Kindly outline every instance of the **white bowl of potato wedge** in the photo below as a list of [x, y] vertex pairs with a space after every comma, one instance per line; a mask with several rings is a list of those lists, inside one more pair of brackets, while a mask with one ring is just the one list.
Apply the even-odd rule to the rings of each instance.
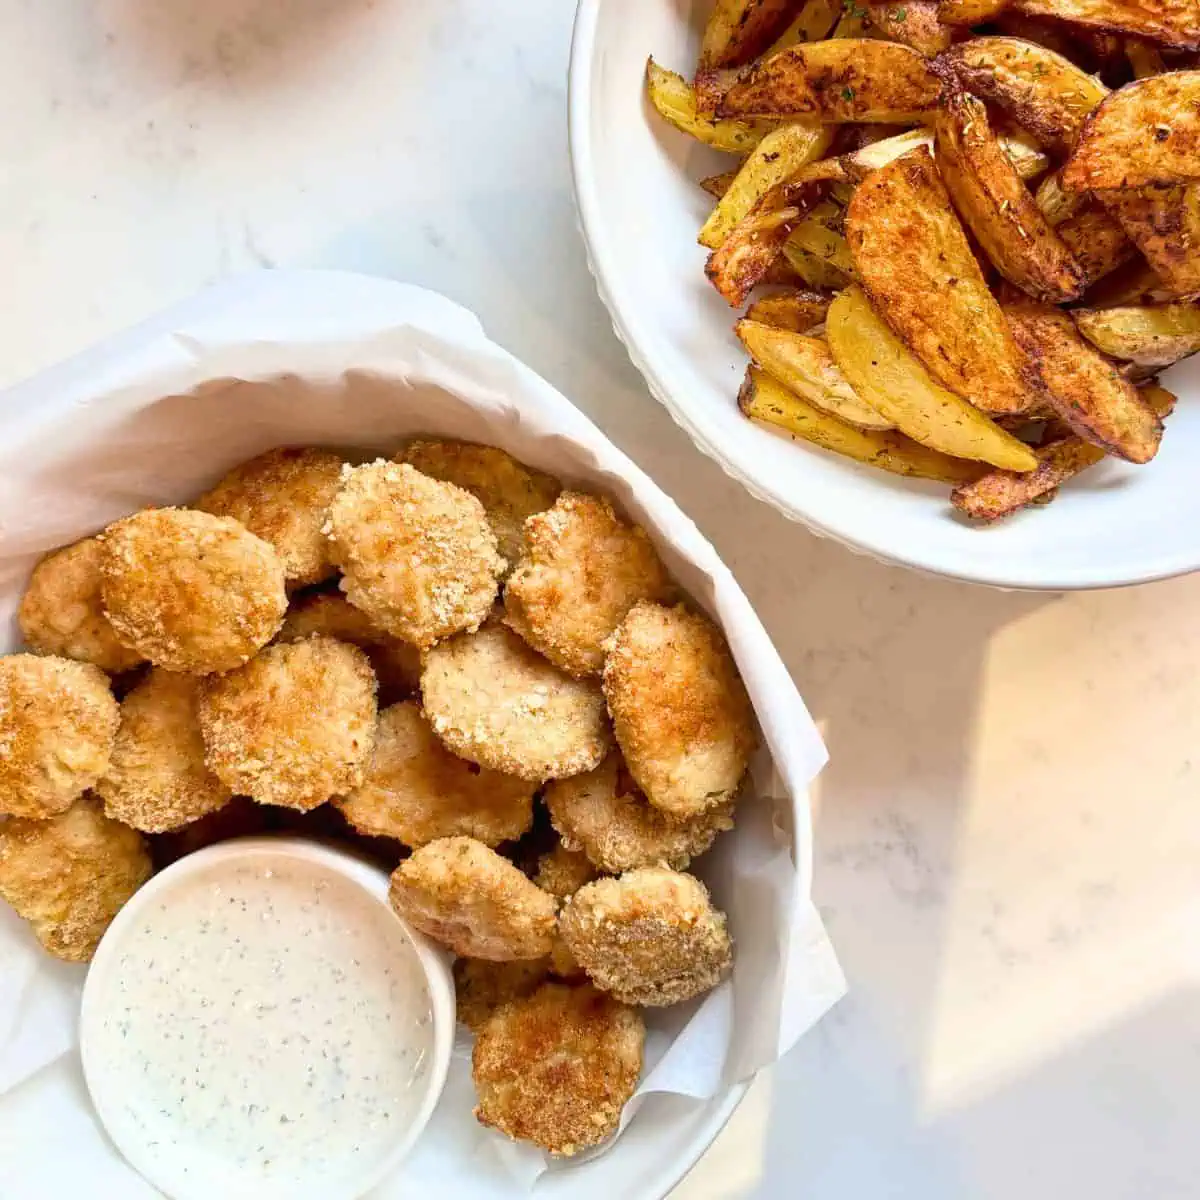
[[1058, 590], [1124, 585], [1200, 568], [1200, 499], [1189, 484], [1199, 443], [1200, 337], [1200, 12], [1193, 5], [1105, 0], [928, 0], [898, 4], [803, 0], [646, 0], [634, 21], [616, 0], [580, 0], [571, 63], [570, 132], [576, 194], [593, 273], [618, 333], [655, 394], [700, 447], [754, 494], [815, 531], [877, 558], [964, 580], [1003, 587]]

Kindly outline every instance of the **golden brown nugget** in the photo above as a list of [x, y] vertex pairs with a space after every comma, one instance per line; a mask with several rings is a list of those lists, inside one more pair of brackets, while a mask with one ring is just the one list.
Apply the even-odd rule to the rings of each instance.
[[671, 580], [644, 530], [621, 521], [607, 500], [575, 492], [564, 492], [551, 510], [531, 517], [524, 526], [527, 548], [506, 585], [504, 600], [507, 623], [541, 653], [566, 672], [579, 677], [600, 674], [604, 659], [603, 643], [637, 600], [666, 600], [671, 592]]
[[336, 592], [306, 594], [293, 600], [276, 641], [284, 642], [298, 641], [314, 635], [328, 636], [357, 646], [367, 654], [378, 680], [381, 704], [406, 698], [419, 691], [421, 667], [420, 651], [415, 646], [387, 634], [372, 623], [367, 615]]
[[410, 444], [399, 458], [430, 478], [454, 484], [476, 496], [483, 505], [490, 525], [497, 538], [499, 552], [510, 568], [518, 561], [524, 549], [524, 524], [527, 518], [552, 506], [562, 489], [558, 479], [527, 467], [500, 449], [473, 443], [448, 440], [419, 440]]
[[174, 831], [220, 809], [233, 798], [231, 790], [208, 768], [197, 714], [198, 678], [154, 668], [122, 700], [119, 725], [109, 768], [96, 787], [109, 817], [148, 834]]
[[643, 603], [635, 606], [610, 639], [604, 671], [604, 691], [619, 743], [630, 771], [651, 804], [678, 820], [694, 817], [728, 802], [736, 795], [757, 740], [752, 707], [722, 633], [711, 621], [680, 606], [672, 608]]
[[602, 694], [593, 682], [570, 678], [532, 650], [521, 638], [501, 624], [490, 624], [473, 634], [461, 635], [434, 648], [426, 655], [422, 681], [423, 708], [437, 735], [453, 753], [485, 767], [535, 782], [572, 775], [591, 769], [602, 760], [611, 742]]
[[529, 995], [546, 979], [549, 963], [544, 959], [503, 962], [493, 962], [477, 959], [457, 958], [453, 966], [458, 1020], [476, 1034], [489, 1017], [503, 1004]]
[[105, 817], [94, 798], [82, 798], [65, 812], [45, 821], [14, 819], [0, 823], [0, 897], [28, 922], [42, 946], [53, 956], [72, 962], [89, 962], [106, 928], [123, 905], [150, 876], [153, 868], [146, 842], [139, 833]]
[[141, 655], [121, 643], [102, 606], [100, 565], [104, 552], [99, 540], [91, 536], [43, 557], [34, 570], [18, 611], [18, 621], [22, 636], [31, 649], [41, 654], [54, 655], [89, 663], [109, 673], [118, 673], [133, 669], [143, 661]]
[[684, 871], [692, 859], [707, 851], [719, 833], [733, 828], [734, 801], [729, 801], [689, 819], [675, 820], [649, 804], [629, 773], [619, 751], [612, 752], [596, 771], [550, 783], [545, 790], [545, 804], [564, 847], [583, 853], [590, 862], [605, 873], [617, 874], [639, 867], [663, 864]]
[[538, 857], [534, 882], [541, 888], [560, 900], [567, 898], [585, 884], [594, 879], [597, 873], [594, 866], [585, 854], [577, 850], [571, 850], [561, 843]]
[[209, 768], [234, 792], [249, 795], [257, 801], [307, 811], [360, 785], [372, 747], [377, 716], [375, 679], [365, 655], [358, 648], [327, 638], [315, 637], [305, 641], [271, 646], [241, 669], [202, 681], [197, 708]]
[[694, 877], [662, 868], [642, 868], [615, 878], [600, 879], [580, 889], [564, 906], [559, 921], [559, 934], [594, 984], [624, 1002], [649, 1007], [665, 1006], [683, 1002], [712, 989], [724, 978], [732, 964], [732, 947], [724, 915], [712, 905], [706, 887]]
[[60, 658], [22, 654], [0, 657], [0, 814], [43, 820], [65, 811], [85, 790], [93, 786], [108, 768], [120, 713], [106, 676], [97, 667]]
[[479, 1121], [514, 1139], [531, 1142], [556, 1155], [569, 1156], [604, 1141], [617, 1129], [622, 1109], [635, 1090], [642, 1070], [645, 1029], [639, 1013], [587, 985], [575, 986], [546, 982], [527, 998], [512, 1001], [498, 1009], [479, 1030], [473, 1051], [472, 1071], [479, 1102], [474, 1113]]
[[557, 903], [507, 860], [478, 841], [463, 836], [436, 840], [417, 850], [391, 876], [390, 898], [393, 909], [419, 930], [463, 957], [499, 961], [545, 958], [552, 948]]
[[281, 558], [289, 586], [297, 588], [319, 583], [335, 573], [330, 544], [323, 531], [330, 504], [341, 486], [343, 460], [339, 454], [323, 449], [278, 447], [236, 467], [193, 504], [196, 509], [239, 521], [252, 533], [273, 545]]
[[535, 784], [480, 767], [450, 753], [439, 740], [413, 700], [391, 706], [380, 713], [373, 750], [361, 786], [334, 802], [352, 825], [362, 833], [395, 838], [412, 847], [455, 835], [469, 836], [490, 847], [519, 837], [532, 826]]
[[347, 471], [330, 509], [328, 532], [332, 540], [334, 562], [343, 570], [342, 589], [352, 604], [364, 611], [378, 627], [423, 649], [454, 633], [478, 628], [492, 607], [505, 566], [480, 501], [459, 487], [426, 477], [409, 465], [379, 461]]
[[120, 639], [152, 663], [174, 671], [201, 674], [231, 670], [245, 663], [278, 632], [287, 606], [283, 564], [273, 547], [233, 520], [181, 508], [148, 509], [113, 524], [100, 536], [105, 552], [101, 564], [103, 606]]

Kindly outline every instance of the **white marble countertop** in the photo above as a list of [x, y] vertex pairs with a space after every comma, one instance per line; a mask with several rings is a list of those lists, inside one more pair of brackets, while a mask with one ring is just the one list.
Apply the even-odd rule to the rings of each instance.
[[491, 335], [565, 391], [671, 492], [717, 545], [759, 608], [824, 731], [834, 760], [818, 787], [817, 895], [851, 981], [852, 994], [775, 1073], [759, 1081], [727, 1131], [677, 1193], [680, 1200], [782, 1196], [834, 1200], [917, 1197], [921, 1200], [1166, 1200], [1196, 1196], [1200, 1171], [1200, 802], [1200, 578], [1111, 593], [1059, 597], [998, 594], [884, 568], [814, 539], [750, 498], [696, 452], [647, 393], [614, 337], [588, 277], [568, 186], [564, 77], [573, 6], [566, 0], [75, 0], [0, 0], [0, 261], [3, 273], [0, 384], [13, 382], [234, 270], [264, 264], [353, 268], [429, 285], [477, 311]]

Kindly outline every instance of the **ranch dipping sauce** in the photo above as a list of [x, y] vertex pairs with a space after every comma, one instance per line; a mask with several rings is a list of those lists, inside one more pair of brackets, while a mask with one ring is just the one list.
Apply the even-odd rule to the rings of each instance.
[[114, 1139], [126, 1149], [139, 1145], [138, 1169], [153, 1179], [196, 1180], [198, 1195], [230, 1197], [339, 1196], [338, 1181], [385, 1161], [419, 1118], [429, 1090], [435, 1039], [433, 1007], [422, 962], [399, 921], [366, 890], [322, 862], [266, 851], [252, 857], [217, 859], [154, 895], [119, 936], [97, 989], [89, 987], [86, 1059], [89, 1080]]

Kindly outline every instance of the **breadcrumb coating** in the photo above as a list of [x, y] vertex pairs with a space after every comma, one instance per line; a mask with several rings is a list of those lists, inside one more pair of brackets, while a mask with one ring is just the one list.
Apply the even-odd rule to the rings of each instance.
[[458, 1021], [476, 1034], [489, 1017], [503, 1004], [529, 995], [546, 979], [549, 964], [546, 959], [500, 962], [458, 957], [453, 966]]
[[344, 471], [342, 487], [331, 504], [328, 529], [335, 563], [343, 570], [342, 588], [351, 603], [365, 612], [378, 627], [423, 649], [454, 633], [478, 628], [492, 607], [505, 566], [480, 501], [457, 486], [428, 478], [410, 466], [380, 461]]
[[483, 505], [489, 522], [497, 538], [499, 552], [511, 569], [521, 555], [524, 544], [523, 526], [527, 518], [552, 506], [562, 489], [559, 480], [523, 465], [501, 449], [469, 442], [421, 439], [410, 444], [399, 458], [431, 478], [454, 484], [476, 496]]
[[673, 589], [668, 575], [644, 529], [622, 522], [607, 499], [576, 492], [564, 492], [550, 510], [531, 516], [525, 526], [526, 550], [510, 577], [504, 594], [506, 621], [535, 648], [563, 670], [578, 677], [599, 675], [604, 663], [603, 644], [636, 602], [666, 600]]
[[101, 564], [103, 606], [120, 640], [156, 665], [179, 672], [201, 674], [232, 670], [246, 662], [279, 631], [287, 605], [283, 564], [273, 547], [233, 520], [181, 508], [148, 509], [113, 524], [100, 535], [105, 552]]
[[148, 834], [175, 831], [223, 807], [232, 797], [232, 791], [208, 768], [197, 713], [199, 678], [154, 668], [122, 700], [118, 729], [109, 768], [96, 787], [109, 817]]
[[139, 833], [105, 817], [95, 799], [86, 796], [62, 813], [45, 821], [13, 819], [0, 823], [0, 896], [27, 922], [43, 947], [54, 956], [70, 962], [89, 962], [105, 930], [120, 909], [153, 872], [147, 844]]
[[288, 585], [297, 588], [318, 583], [334, 575], [331, 548], [323, 530], [332, 501], [340, 487], [343, 461], [340, 454], [325, 449], [280, 447], [268, 451], [232, 469], [192, 506], [198, 510], [237, 520], [252, 533], [273, 545], [282, 560]]
[[724, 915], [712, 905], [707, 889], [694, 877], [662, 868], [643, 868], [587, 884], [564, 904], [558, 928], [567, 946], [595, 985], [626, 1003], [654, 1007], [680, 1003], [710, 990], [726, 975], [732, 964], [732, 947]]
[[448, 752], [436, 736], [414, 701], [393, 705], [380, 713], [373, 750], [362, 785], [334, 802], [354, 827], [364, 833], [395, 838], [414, 848], [450, 836], [468, 836], [490, 847], [519, 837], [532, 826], [535, 784], [477, 766]]
[[645, 1030], [640, 1013], [585, 984], [576, 986], [547, 982], [527, 997], [508, 1002], [490, 1016], [477, 1034], [472, 1059], [472, 1072], [478, 1095], [476, 1119], [516, 1140], [531, 1142], [556, 1155], [570, 1156], [600, 1143], [616, 1131], [624, 1105], [634, 1093], [642, 1070]]
[[365, 655], [356, 647], [327, 638], [315, 637], [301, 642], [272, 645], [240, 670], [202, 680], [197, 710], [209, 768], [235, 793], [248, 795], [259, 802], [307, 811], [362, 784], [365, 764], [372, 750], [376, 720], [375, 679]]
[[534, 882], [544, 890], [561, 900], [570, 896], [582, 886], [595, 878], [597, 871], [587, 856], [560, 843], [539, 857]]
[[416, 850], [391, 876], [390, 898], [393, 909], [418, 929], [463, 957], [502, 961], [544, 958], [551, 951], [557, 903], [507, 860], [478, 841], [463, 836], [436, 840]]
[[678, 870], [685, 870], [692, 859], [708, 851], [718, 834], [733, 828], [734, 802], [726, 802], [695, 817], [677, 820], [650, 805], [628, 771], [619, 750], [614, 750], [595, 771], [548, 784], [543, 797], [552, 822], [565, 847], [582, 852], [601, 872], [615, 874], [641, 867], [663, 864]]
[[641, 602], [631, 610], [608, 642], [603, 685], [617, 738], [630, 772], [651, 804], [677, 819], [691, 818], [729, 802], [736, 795], [757, 740], [752, 706], [722, 633], [711, 621], [681, 606], [670, 608]]
[[105, 675], [95, 666], [55, 657], [21, 654], [0, 657], [0, 814], [43, 820], [65, 811], [86, 790], [92, 787], [108, 768], [119, 719], [118, 706]]
[[18, 623], [25, 642], [37, 653], [63, 657], [90, 664], [113, 674], [133, 669], [143, 661], [142, 656], [121, 643], [102, 606], [100, 566], [104, 553], [98, 538], [89, 537], [47, 555], [35, 566], [18, 611]]

